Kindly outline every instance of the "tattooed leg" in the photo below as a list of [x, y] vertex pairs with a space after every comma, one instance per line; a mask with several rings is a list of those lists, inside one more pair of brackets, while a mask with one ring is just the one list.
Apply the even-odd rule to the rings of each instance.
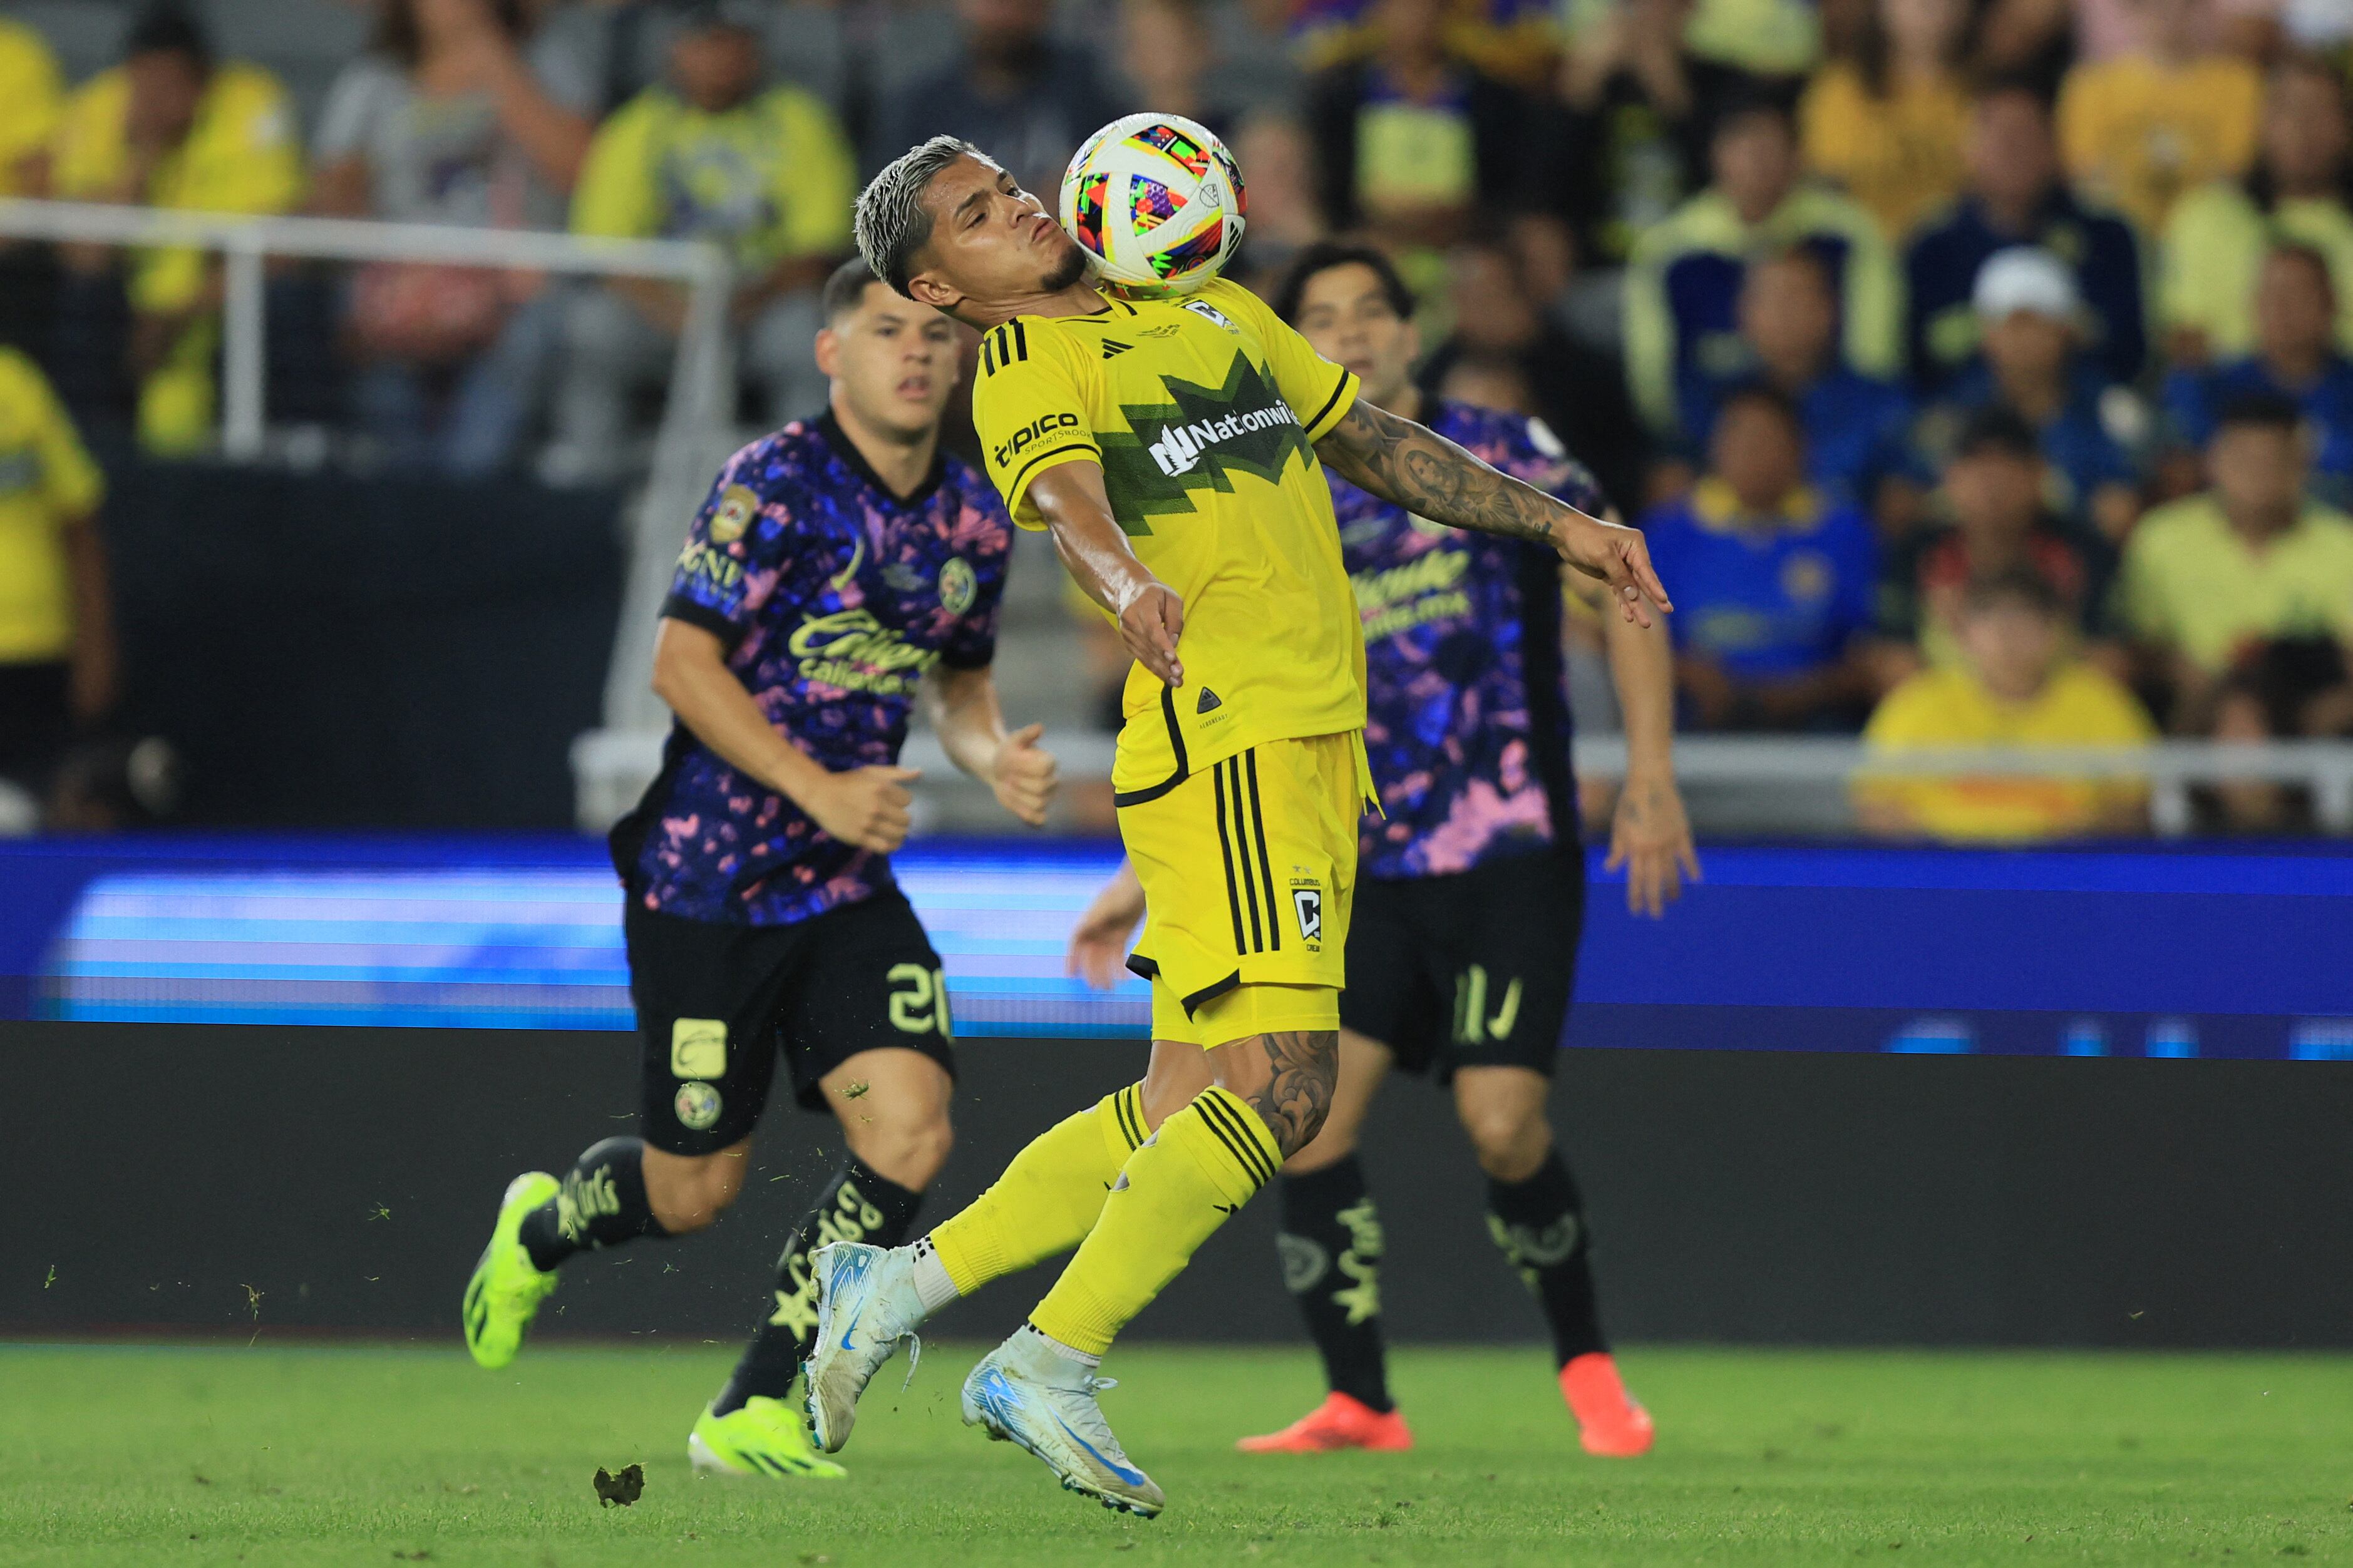
[[1265, 1032], [1216, 1047], [1208, 1053], [1212, 1073], [1218, 1084], [1250, 1105], [1272, 1134], [1285, 1160], [1307, 1145], [1321, 1130], [1328, 1114], [1337, 1077], [1338, 1037], [1336, 1029]]

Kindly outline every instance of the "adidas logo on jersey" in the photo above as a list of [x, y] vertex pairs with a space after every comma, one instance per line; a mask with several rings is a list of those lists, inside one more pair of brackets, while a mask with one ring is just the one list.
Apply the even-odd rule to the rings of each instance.
[[1212, 689], [1205, 686], [1201, 689], [1197, 704], [1196, 711], [1198, 715], [1209, 713], [1222, 706], [1222, 701]]
[[1102, 358], [1107, 360], [1130, 351], [1133, 345], [1107, 338], [1102, 342]]
[[1270, 406], [1219, 418], [1167, 426], [1147, 449], [1163, 474], [1172, 478], [1188, 472], [1199, 463], [1204, 453], [1219, 443], [1281, 426], [1298, 426], [1298, 418], [1287, 404], [1277, 402]]

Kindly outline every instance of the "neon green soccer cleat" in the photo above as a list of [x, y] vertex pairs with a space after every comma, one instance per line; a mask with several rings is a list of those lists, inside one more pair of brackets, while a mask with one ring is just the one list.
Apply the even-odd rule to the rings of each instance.
[[461, 1319], [468, 1349], [478, 1364], [493, 1371], [510, 1364], [520, 1350], [523, 1337], [542, 1301], [556, 1288], [558, 1275], [536, 1268], [516, 1234], [524, 1216], [559, 1194], [558, 1181], [547, 1173], [533, 1172], [517, 1176], [505, 1191], [492, 1235], [468, 1285], [462, 1303]]
[[689, 1457], [697, 1474], [839, 1479], [848, 1474], [842, 1466], [816, 1453], [799, 1412], [780, 1400], [754, 1395], [740, 1408], [722, 1417], [706, 1407], [688, 1439]]

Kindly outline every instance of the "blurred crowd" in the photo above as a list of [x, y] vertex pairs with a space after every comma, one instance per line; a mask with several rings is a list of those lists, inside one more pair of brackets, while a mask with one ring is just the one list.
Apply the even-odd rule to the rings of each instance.
[[[2353, 6], [2328, 0], [320, 0], [299, 25], [262, 0], [44, 0], [0, 21], [0, 195], [717, 241], [737, 266], [732, 317], [745, 424], [776, 423], [818, 405], [813, 288], [849, 247], [849, 206], [862, 174], [935, 132], [973, 138], [1050, 203], [1070, 151], [1100, 122], [1140, 106], [1192, 115], [1230, 142], [1250, 185], [1243, 279], [1265, 291], [1307, 242], [1356, 234], [1391, 249], [1418, 293], [1429, 391], [1542, 416], [1641, 526], [1674, 595], [1683, 721], [1696, 730], [1863, 733], [1874, 746], [2136, 743], [2158, 733], [2246, 738], [2353, 735]], [[317, 432], [344, 460], [567, 484], [618, 481], [641, 469], [685, 303], [677, 285], [379, 262], [336, 271], [280, 265], [269, 281], [272, 430]], [[217, 424], [221, 275], [197, 252], [16, 245], [0, 249], [0, 337], [20, 347], [8, 375], [47, 378], [74, 423], [169, 455], [203, 450]], [[2072, 784], [1887, 782], [1864, 787], [1857, 807], [1881, 831], [1968, 837], [2128, 829], [2146, 816], [2139, 791]], [[2292, 830], [2309, 808], [2295, 791], [2250, 784], [2201, 796], [2210, 826]]]

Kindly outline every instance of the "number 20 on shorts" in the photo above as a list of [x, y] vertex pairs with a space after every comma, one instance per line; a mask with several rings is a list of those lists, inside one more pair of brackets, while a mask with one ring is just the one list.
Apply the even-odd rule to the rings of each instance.
[[909, 962], [893, 965], [886, 973], [891, 988], [888, 1015], [893, 1026], [909, 1035], [936, 1031], [944, 1039], [952, 1037], [947, 990], [943, 971]]

